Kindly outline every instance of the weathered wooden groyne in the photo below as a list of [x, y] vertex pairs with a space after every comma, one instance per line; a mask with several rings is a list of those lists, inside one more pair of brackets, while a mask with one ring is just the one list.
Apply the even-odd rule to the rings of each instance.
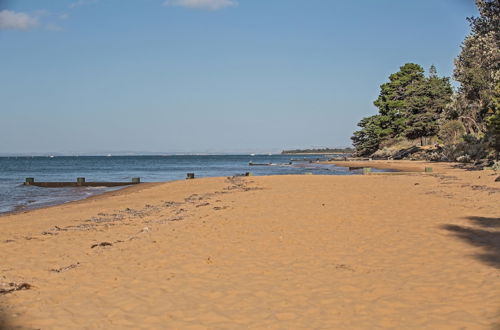
[[131, 185], [140, 183], [140, 178], [134, 178], [129, 182], [88, 182], [82, 177], [76, 179], [78, 180], [71, 182], [37, 182], [34, 178], [30, 177], [25, 179], [24, 185], [28, 185], [33, 186], [49, 188], [77, 187], [113, 187]]

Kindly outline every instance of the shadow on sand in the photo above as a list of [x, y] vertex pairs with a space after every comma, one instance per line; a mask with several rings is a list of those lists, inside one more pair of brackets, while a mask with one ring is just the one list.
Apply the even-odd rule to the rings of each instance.
[[461, 226], [457, 225], [446, 225], [442, 228], [454, 233], [459, 238], [474, 246], [482, 248], [484, 252], [477, 255], [477, 259], [490, 266], [500, 269], [500, 218], [481, 217], [473, 216], [467, 218], [474, 227]]
[[13, 328], [4, 310], [0, 306], [0, 330], [6, 330], [11, 329]]
[[0, 304], [0, 330], [33, 330], [37, 329], [39, 330], [41, 328], [36, 328], [28, 327], [16, 324], [9, 316], [8, 310], [4, 309]]
[[459, 164], [455, 164], [451, 165], [452, 168], [464, 170], [469, 171], [482, 171], [484, 166], [484, 165], [481, 164], [477, 165], [469, 163], [457, 163]]

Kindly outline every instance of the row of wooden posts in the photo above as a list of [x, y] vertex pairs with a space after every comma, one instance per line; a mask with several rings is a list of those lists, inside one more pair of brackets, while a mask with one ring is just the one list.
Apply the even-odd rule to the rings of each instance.
[[[28, 185], [49, 186], [59, 186], [66, 185], [68, 186], [73, 185], [80, 186], [95, 185], [112, 186], [132, 184], [138, 184], [141, 182], [139, 177], [135, 177], [131, 179], [131, 182], [86, 182], [86, 179], [83, 177], [78, 177], [75, 184], [75, 182], [35, 182], [35, 180], [32, 176], [25, 179], [24, 185]], [[363, 175], [369, 175], [372, 171], [372, 169], [364, 166], [363, 171]], [[195, 179], [195, 173], [187, 173], [186, 179]], [[432, 167], [425, 167], [424, 172], [429, 173], [433, 171]], [[252, 176], [252, 172], [247, 172], [242, 176]], [[312, 172], [306, 172], [307, 175], [312, 175]]]
[[[33, 184], [35, 183], [35, 179], [32, 177], [28, 177], [26, 178], [25, 179], [25, 184]], [[85, 177], [78, 177], [76, 181], [77, 184], [83, 184], [87, 183]], [[140, 179], [139, 177], [135, 177], [133, 178], [132, 178], [130, 183], [136, 184], [140, 183]], [[124, 181], [123, 183], [125, 183]]]
[[[186, 179], [193, 179], [195, 178], [195, 174], [193, 173], [187, 173], [187, 175]], [[250, 172], [246, 172], [241, 176], [252, 176], [252, 173]]]
[[[363, 174], [366, 175], [370, 174], [372, 172], [372, 168], [364, 167], [363, 170]], [[432, 173], [433, 171], [432, 167], [425, 167], [424, 172], [427, 173]], [[194, 179], [194, 173], [188, 173], [187, 175], [187, 179]], [[253, 173], [247, 172], [243, 175], [246, 176], [251, 176], [252, 174]], [[303, 174], [307, 175], [311, 175], [314, 173], [310, 172], [306, 172]]]
[[[136, 177], [132, 178], [130, 182], [87, 182], [85, 177], [77, 177], [76, 181], [70, 182], [41, 182], [35, 181], [35, 178], [31, 177], [27, 177], [25, 180], [24, 185], [29, 185], [43, 187], [51, 187], [55, 188], [60, 187], [66, 187], [89, 186], [105, 186], [107, 187], [122, 186], [141, 183], [140, 178]], [[187, 173], [186, 179], [195, 179], [195, 173]], [[247, 172], [242, 175], [245, 176], [251, 176], [253, 173]]]
[[134, 177], [131, 181], [127, 182], [87, 182], [84, 177], [78, 177], [76, 181], [68, 182], [43, 182], [35, 181], [34, 177], [29, 177], [25, 179], [24, 185], [29, 185], [33, 186], [51, 188], [74, 187], [110, 187], [125, 186], [129, 185], [138, 184], [141, 182], [139, 177]]
[[[35, 179], [32, 177], [28, 177], [26, 178], [25, 179], [25, 184], [29, 185], [35, 183]], [[76, 181], [77, 184], [81, 184], [82, 185], [86, 183], [87, 183], [85, 177], [78, 177]], [[135, 184], [140, 183], [140, 179], [139, 177], [135, 177], [131, 179], [131, 183]], [[187, 175], [186, 179], [194, 179], [195, 177], [195, 173], [187, 173]], [[248, 176], [248, 172], [244, 175]]]

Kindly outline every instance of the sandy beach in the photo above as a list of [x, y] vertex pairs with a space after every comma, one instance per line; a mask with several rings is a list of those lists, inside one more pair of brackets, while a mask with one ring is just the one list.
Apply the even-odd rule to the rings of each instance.
[[0, 217], [0, 301], [2, 329], [279, 329], [496, 329], [500, 328], [500, 184], [494, 171], [467, 171], [450, 164], [429, 164], [422, 162], [373, 162], [369, 166], [421, 171], [426, 166], [433, 166], [433, 173], [412, 172], [399, 175], [333, 176], [301, 175], [258, 177], [212, 178], [141, 185], [67, 204]]

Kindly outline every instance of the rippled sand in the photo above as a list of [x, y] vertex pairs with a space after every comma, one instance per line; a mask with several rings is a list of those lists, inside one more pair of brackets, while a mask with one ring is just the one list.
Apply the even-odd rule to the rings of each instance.
[[42, 329], [101, 328], [234, 329], [238, 328], [327, 329], [419, 328], [424, 329], [489, 329], [500, 326], [500, 187], [493, 171], [468, 171], [452, 169], [447, 165], [434, 166], [433, 174], [413, 173], [398, 175], [340, 176], [289, 176], [199, 179], [159, 184], [147, 184], [60, 206], [0, 217], [0, 301], [4, 326]]

